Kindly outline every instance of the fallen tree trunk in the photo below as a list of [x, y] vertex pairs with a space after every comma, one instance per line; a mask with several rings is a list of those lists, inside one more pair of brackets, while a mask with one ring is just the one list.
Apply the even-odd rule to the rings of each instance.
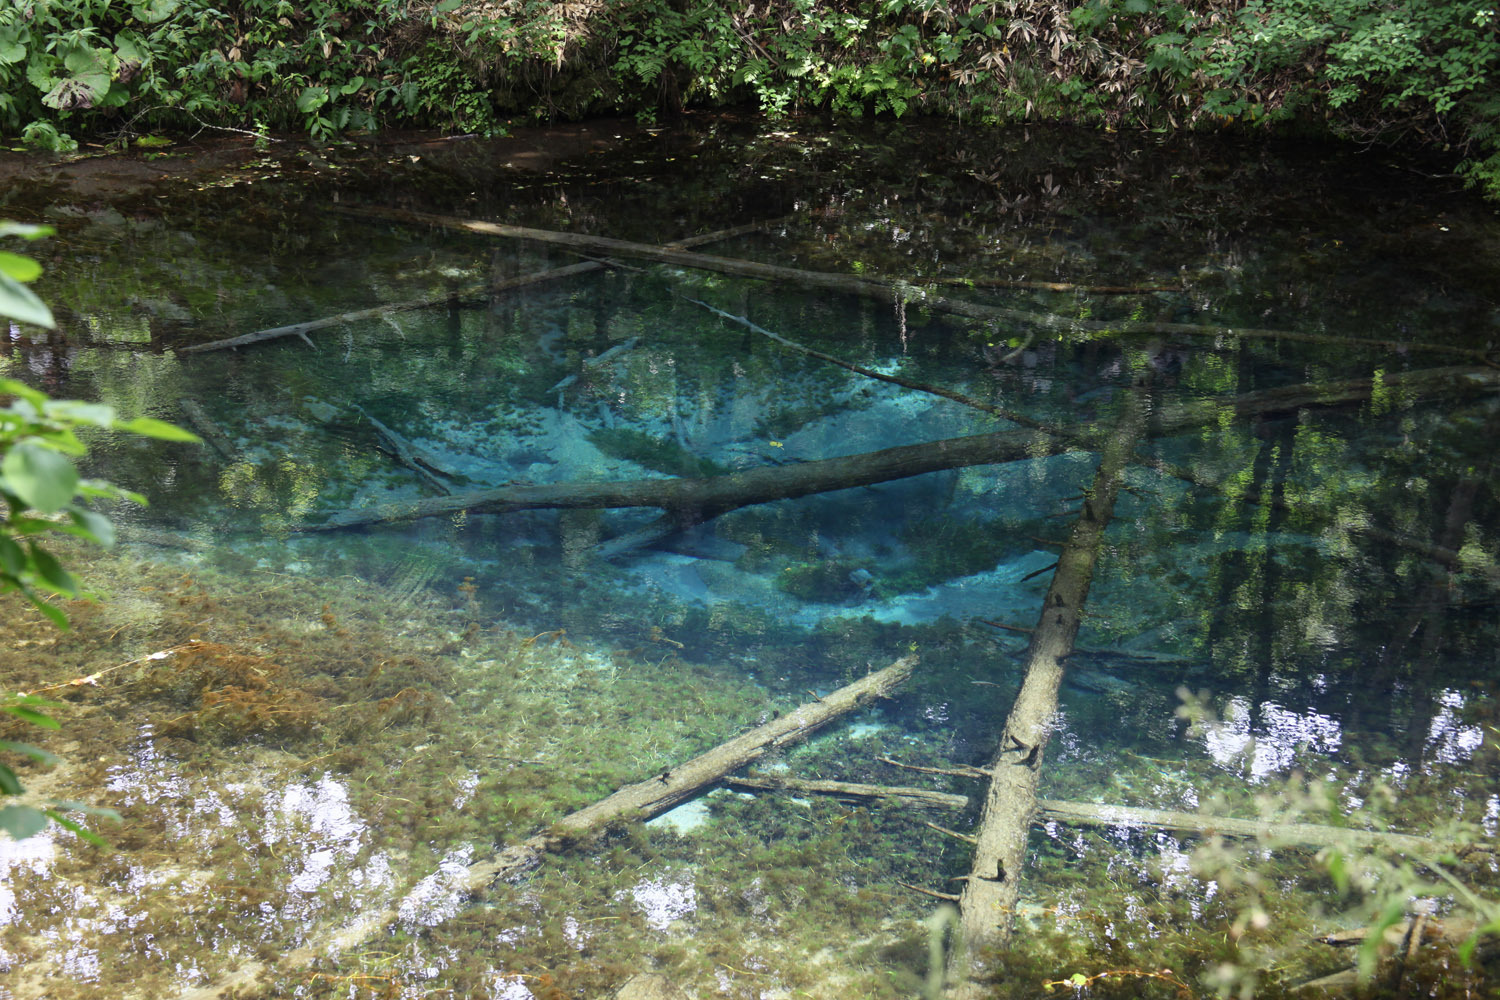
[[1064, 292], [1079, 292], [1089, 295], [1130, 295], [1163, 292], [1184, 292], [1184, 287], [1181, 283], [1174, 285], [1093, 285], [1066, 282], [988, 277], [971, 277], [945, 276], [933, 279], [931, 283], [960, 287], [991, 287]]
[[[418, 298], [262, 330], [238, 336], [176, 349], [179, 354], [201, 353], [236, 348], [266, 341], [295, 336], [314, 346], [307, 334], [327, 327], [386, 317], [402, 312], [413, 311], [465, 301], [604, 270], [609, 264], [593, 261], [579, 263]], [[756, 231], [774, 224], [774, 221], [746, 225], [686, 238], [666, 245], [671, 248], [687, 248], [711, 243]]]
[[[518, 878], [540, 865], [547, 854], [591, 840], [617, 821], [641, 821], [666, 811], [720, 782], [726, 775], [776, 749], [796, 743], [842, 715], [889, 695], [909, 678], [918, 660], [911, 655], [728, 741], [703, 754], [647, 780], [624, 787], [605, 798], [565, 816], [544, 832], [468, 865], [458, 877], [459, 887], [474, 894], [498, 881]], [[326, 956], [353, 949], [399, 919], [399, 906], [376, 912], [288, 955], [279, 971], [299, 970]], [[251, 962], [208, 985], [179, 992], [177, 1000], [227, 1000], [235, 990], [257, 980], [268, 968], [261, 962]]]
[[[1432, 858], [1452, 850], [1454, 846], [1434, 839], [1400, 833], [1362, 830], [1316, 824], [1242, 819], [1176, 811], [1061, 800], [1037, 799], [1033, 825], [1049, 822], [1107, 828], [1151, 828], [1199, 835], [1252, 838], [1280, 845], [1315, 848], [1338, 847], [1389, 851], [1417, 858]], [[877, 785], [824, 780], [808, 780], [758, 775], [727, 777], [725, 785], [762, 790], [824, 795], [855, 799], [872, 799], [951, 809], [967, 809], [970, 797], [915, 787]]]
[[448, 516], [462, 510], [497, 513], [534, 509], [659, 507], [671, 511], [677, 530], [744, 506], [877, 483], [953, 468], [1015, 460], [1053, 452], [1049, 437], [1033, 431], [1007, 431], [898, 447], [857, 455], [786, 466], [757, 468], [715, 477], [565, 483], [549, 485], [512, 485], [442, 497], [397, 502], [338, 513], [321, 523], [298, 525], [295, 530], [317, 531], [436, 516]]
[[[701, 300], [685, 297], [689, 301], [794, 351], [830, 363], [859, 375], [939, 397], [1051, 435], [1061, 441], [1069, 440], [1069, 431], [943, 387], [900, 378], [845, 361], [833, 355], [807, 347], [756, 324], [745, 317], [730, 313]], [[1264, 503], [1268, 501], [1237, 486], [1208, 477], [1188, 468], [1158, 459], [1136, 458], [1136, 462], [1165, 474], [1219, 493], [1235, 502]], [[1347, 530], [1401, 547], [1447, 566], [1459, 566], [1460, 558], [1457, 552], [1370, 526], [1353, 524]], [[605, 543], [597, 550], [601, 558], [609, 559], [628, 551], [659, 541], [677, 530], [668, 518], [660, 522]], [[1479, 566], [1474, 570], [1500, 582], [1500, 567]]]
[[982, 320], [1001, 321], [1058, 332], [1090, 332], [1126, 336], [1189, 336], [1222, 339], [1235, 337], [1329, 344], [1387, 350], [1425, 351], [1463, 357], [1482, 364], [1492, 363], [1483, 351], [1441, 344], [1339, 336], [1293, 331], [1131, 320], [1115, 322], [1086, 320], [1049, 313], [1039, 313], [945, 297], [929, 287], [846, 274], [806, 270], [739, 259], [687, 252], [674, 248], [575, 233], [553, 231], [393, 209], [344, 209], [338, 210], [361, 216], [538, 242], [734, 275], [833, 290], [903, 306], [918, 305], [938, 311]]
[[227, 460], [235, 462], [238, 458], [237, 449], [222, 430], [208, 415], [201, 405], [196, 400], [189, 397], [184, 397], [179, 400], [179, 407], [196, 432], [216, 451]]
[[1144, 428], [1146, 403], [1138, 388], [1125, 400], [1117, 426], [1103, 450], [1099, 466], [1043, 602], [1043, 609], [1031, 640], [1024, 680], [1002, 731], [977, 832], [973, 864], [961, 895], [957, 939], [948, 964], [948, 983], [961, 1000], [984, 996], [982, 951], [1007, 943], [1019, 894], [1028, 838], [1037, 804], [1037, 790], [1044, 749], [1051, 736], [1065, 659], [1071, 654], [1105, 530], [1111, 518], [1125, 470]]
[[[604, 555], [617, 554], [742, 507], [976, 465], [1003, 463], [1098, 446], [1107, 437], [1099, 425], [1086, 425], [1059, 441], [1055, 435], [1035, 430], [1006, 430], [783, 466], [768, 466], [707, 478], [674, 478], [537, 485], [516, 484], [440, 497], [406, 500], [335, 513], [322, 522], [293, 525], [293, 531], [323, 531], [455, 514], [459, 512], [500, 513], [531, 509], [564, 509], [657, 507], [667, 512], [657, 522], [601, 545]], [[1286, 387], [1228, 399], [1178, 403], [1157, 410], [1147, 434], [1163, 436], [1224, 420], [1362, 401], [1370, 396], [1372, 379], [1356, 379]], [[1412, 394], [1455, 391], [1467, 387], [1490, 389], [1500, 386], [1500, 372], [1463, 368], [1440, 368], [1387, 377], [1381, 384]]]

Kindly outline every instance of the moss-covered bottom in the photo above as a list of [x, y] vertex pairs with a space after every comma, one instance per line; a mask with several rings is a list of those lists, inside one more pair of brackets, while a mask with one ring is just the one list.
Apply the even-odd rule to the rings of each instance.
[[[8, 723], [0, 737], [44, 744], [64, 759], [54, 770], [21, 769], [32, 793], [116, 808], [123, 821], [96, 824], [115, 849], [102, 853], [59, 831], [0, 847], [0, 955], [10, 996], [160, 998], [256, 972], [236, 996], [537, 998], [605, 997], [640, 970], [659, 971], [693, 997], [912, 997], [923, 990], [935, 900], [908, 887], [949, 892], [966, 867], [966, 846], [929, 824], [966, 830], [973, 817], [891, 805], [717, 791], [706, 797], [706, 822], [686, 834], [673, 824], [628, 825], [471, 900], [455, 889], [458, 869], [627, 783], [655, 774], [813, 696], [787, 682], [768, 689], [740, 672], [684, 660], [667, 634], [642, 622], [640, 644], [621, 649], [556, 632], [515, 631], [483, 608], [469, 579], [448, 592], [317, 571], [220, 570], [208, 558], [132, 550], [65, 554], [106, 600], [69, 606], [75, 628], [64, 634], [7, 597], [0, 611], [0, 684], [58, 698], [63, 729], [48, 740]], [[1361, 895], [1344, 896], [1314, 854], [1123, 829], [1095, 831], [1039, 826], [1014, 949], [994, 963], [994, 996], [1039, 997], [1081, 975], [1091, 996], [1194, 997], [1257, 980], [1261, 996], [1353, 962], [1314, 939], [1319, 932], [1365, 921]], [[927, 665], [906, 696], [761, 765], [802, 777], [916, 783], [974, 795], [974, 783], [899, 770], [881, 756], [923, 766], [984, 759], [990, 750], [961, 735], [970, 718], [951, 699], [960, 685], [1001, 706], [1007, 693], [971, 683], [974, 669], [997, 651], [948, 625], [907, 630], [853, 625], [803, 650], [851, 670], [897, 638], [923, 643]], [[1207, 760], [1171, 756], [1169, 737], [1057, 747], [1049, 795], [1178, 807], [1219, 786], [1211, 811], [1255, 815], [1294, 791], [1321, 822], [1348, 810], [1318, 799], [1300, 776], [1269, 791], [1225, 780]], [[1380, 821], [1429, 830], [1448, 779], [1414, 777], [1399, 796], [1355, 764], [1324, 763], [1330, 778], [1371, 797]], [[1158, 731], [1173, 707], [1138, 692], [1073, 699], [1070, 732]], [[1481, 995], [1484, 968], [1464, 969], [1449, 945], [1434, 945], [1403, 972], [1403, 987], [1433, 996]], [[1477, 853], [1456, 871], [1482, 892], [1497, 881], [1494, 859]], [[329, 949], [330, 934], [385, 910], [397, 919]], [[784, 673], [769, 657], [763, 677]]]

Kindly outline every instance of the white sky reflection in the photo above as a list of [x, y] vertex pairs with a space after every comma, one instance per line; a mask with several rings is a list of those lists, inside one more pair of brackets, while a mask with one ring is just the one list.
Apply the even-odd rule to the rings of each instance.
[[1204, 748], [1217, 764], [1228, 769], [1239, 770], [1241, 758], [1249, 754], [1249, 774], [1252, 780], [1258, 781], [1292, 766], [1299, 751], [1305, 750], [1320, 754], [1330, 754], [1337, 751], [1342, 742], [1342, 727], [1335, 718], [1309, 709], [1302, 713], [1291, 711], [1273, 702], [1263, 702], [1260, 708], [1261, 725], [1255, 728], [1251, 724], [1251, 707], [1248, 699], [1237, 696], [1229, 700], [1221, 720], [1203, 724]]
[[1457, 713], [1466, 703], [1461, 691], [1446, 689], [1437, 696], [1438, 710], [1429, 727], [1427, 744], [1433, 760], [1440, 763], [1454, 764], [1468, 761], [1483, 744], [1483, 732], [1478, 725], [1464, 725], [1459, 719]]
[[675, 921], [695, 912], [698, 904], [695, 883], [689, 879], [684, 881], [672, 881], [666, 878], [640, 880], [628, 893], [651, 927], [658, 930], [666, 930]]

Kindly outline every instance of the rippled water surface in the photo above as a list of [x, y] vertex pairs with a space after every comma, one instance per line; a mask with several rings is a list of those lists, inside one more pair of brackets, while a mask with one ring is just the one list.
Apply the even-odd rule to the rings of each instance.
[[[992, 761], [1059, 553], [1127, 407], [1150, 412], [1108, 530], [1042, 768], [1044, 797], [1099, 807], [1093, 821], [1038, 815], [1010, 953], [993, 963], [995, 997], [1036, 997], [1077, 975], [1099, 996], [1274, 995], [1356, 963], [1321, 936], [1430, 910], [1436, 932], [1381, 981], [1398, 992], [1475, 997], [1493, 986], [1492, 950], [1464, 966], [1455, 950], [1500, 901], [1496, 605], [1500, 222], [1492, 209], [1408, 164], [1324, 149], [913, 125], [841, 130], [714, 120], [665, 131], [606, 125], [496, 141], [431, 141], [326, 150], [237, 148], [143, 188], [67, 185], [65, 168], [14, 181], [5, 213], [55, 225], [39, 290], [59, 312], [58, 333], [13, 328], [0, 345], [0, 375], [197, 429], [205, 445], [97, 440], [90, 470], [150, 496], [150, 508], [114, 511], [125, 543], [112, 552], [67, 551], [100, 600], [72, 605], [67, 635], [12, 602], [0, 621], [0, 683], [25, 691], [91, 676], [66, 690], [56, 769], [21, 774], [34, 792], [118, 809], [105, 854], [60, 831], [0, 845], [0, 997], [215, 996], [601, 998], [651, 972], [687, 997], [916, 997], [928, 980], [931, 915], [969, 872], [969, 844], [984, 783], [947, 772]], [[918, 786], [969, 798], [970, 807], [720, 787], [660, 816], [551, 853], [536, 869], [474, 892], [471, 868], [625, 784], [644, 780], [915, 651], [921, 665], [898, 693], [750, 766], [760, 776]], [[392, 217], [391, 209], [662, 245], [715, 233], [696, 253], [864, 279], [864, 292], [598, 247], [569, 247]], [[1312, 846], [1281, 828], [1246, 837], [1110, 820], [1107, 805], [1419, 835], [1432, 850]], [[428, 304], [217, 351], [187, 349], [288, 324], [420, 299]], [[732, 500], [682, 501], [682, 480], [705, 480]], [[600, 266], [538, 281], [511, 280], [591, 260]]]

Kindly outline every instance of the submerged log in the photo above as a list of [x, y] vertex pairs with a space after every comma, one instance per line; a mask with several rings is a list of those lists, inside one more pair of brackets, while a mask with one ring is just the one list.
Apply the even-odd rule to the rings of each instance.
[[[1394, 832], [1373, 831], [1307, 823], [1244, 819], [1158, 809], [1062, 800], [1037, 799], [1033, 826], [1048, 822], [1095, 827], [1157, 829], [1199, 835], [1258, 839], [1271, 844], [1309, 848], [1336, 847], [1388, 851], [1416, 858], [1433, 858], [1453, 849], [1454, 845], [1429, 838]], [[920, 788], [755, 775], [726, 777], [725, 785], [762, 790], [827, 795], [841, 798], [886, 800], [891, 802], [954, 809], [968, 808], [970, 797]]]
[[963, 1000], [983, 996], [981, 950], [1005, 944], [1010, 935], [1024, 867], [1027, 842], [1037, 805], [1037, 789], [1044, 751], [1053, 729], [1065, 659], [1071, 655], [1104, 533], [1111, 519], [1125, 469], [1144, 428], [1146, 403], [1138, 389], [1125, 400], [1116, 429], [1104, 448], [1096, 475], [1061, 555], [1031, 641], [1023, 683], [1004, 725], [978, 829], [972, 869], [961, 894], [958, 936], [948, 964], [948, 979], [957, 996]]
[[[532, 509], [659, 507], [667, 512], [663, 520], [640, 531], [640, 538], [648, 541], [746, 506], [884, 482], [955, 468], [1017, 461], [1066, 451], [1097, 448], [1109, 438], [1105, 428], [1092, 424], [1068, 431], [1066, 442], [1040, 430], [1006, 430], [783, 466], [766, 466], [713, 477], [502, 486], [443, 497], [401, 501], [335, 513], [322, 522], [293, 525], [296, 531], [323, 531], [455, 514], [461, 511], [501, 513]], [[1298, 410], [1309, 407], [1355, 403], [1370, 398], [1372, 379], [1352, 379], [1335, 382], [1306, 384], [1250, 393], [1229, 399], [1179, 402], [1156, 410], [1146, 432], [1150, 436], [1166, 436], [1216, 422]], [[1386, 377], [1381, 384], [1412, 394], [1458, 391], [1464, 388], [1493, 389], [1500, 385], [1500, 371], [1465, 368], [1439, 368]]]
[[[796, 743], [841, 716], [891, 694], [910, 677], [918, 658], [911, 655], [728, 741], [691, 760], [663, 771], [661, 775], [624, 787], [605, 798], [565, 816], [542, 833], [469, 864], [458, 877], [459, 886], [468, 893], [478, 893], [497, 881], [517, 879], [541, 864], [547, 854], [591, 841], [616, 822], [645, 820], [666, 811], [719, 783], [725, 776], [772, 751]], [[280, 972], [305, 968], [320, 958], [357, 947], [399, 919], [399, 909], [389, 908], [369, 915], [285, 956]], [[270, 970], [262, 962], [250, 962], [206, 986], [187, 989], [177, 995], [177, 1000], [226, 1000]]]
[[[389, 317], [402, 312], [413, 311], [481, 298], [553, 281], [561, 280], [603, 270], [608, 264], [592, 260], [495, 281], [442, 293], [262, 330], [238, 336], [175, 349], [180, 354], [201, 353], [235, 348], [296, 335], [314, 347], [307, 334], [331, 326]], [[719, 241], [759, 230], [774, 225], [774, 221], [744, 225], [686, 238], [667, 245], [671, 248], [687, 248]]]
[[733, 314], [698, 299], [684, 297], [689, 301], [770, 340], [797, 352], [835, 365], [862, 376], [953, 401], [970, 408], [1002, 418], [1018, 425], [1046, 431], [1060, 437], [1064, 432], [1020, 413], [988, 403], [943, 387], [909, 380], [879, 372], [864, 366], [857, 365], [801, 344], [756, 324], [745, 317]]
[[858, 455], [777, 467], [763, 467], [712, 477], [563, 483], [550, 485], [510, 485], [445, 497], [396, 502], [338, 513], [321, 523], [298, 525], [295, 530], [318, 531], [452, 514], [462, 511], [498, 513], [534, 509], [661, 507], [673, 513], [677, 530], [745, 506], [883, 482], [948, 469], [1020, 459], [1053, 451], [1049, 438], [1034, 431], [1008, 431], [892, 448]]
[[437, 465], [432, 457], [422, 449], [412, 444], [404, 437], [370, 414], [362, 407], [355, 405], [355, 409], [372, 425], [383, 447], [399, 464], [413, 472], [443, 495], [453, 495], [453, 488], [443, 476], [449, 475]]
[[184, 397], [179, 400], [179, 407], [196, 432], [216, 451], [224, 458], [234, 462], [238, 457], [237, 450], [226, 434], [208, 415], [199, 402], [190, 397]]
[[900, 306], [914, 305], [975, 319], [1005, 322], [1064, 333], [1089, 332], [1122, 336], [1189, 336], [1215, 339], [1244, 338], [1329, 344], [1393, 351], [1422, 351], [1464, 357], [1484, 365], [1492, 362], [1482, 350], [1412, 341], [1337, 336], [1298, 331], [1131, 320], [1115, 322], [1085, 320], [1058, 314], [1033, 312], [946, 297], [932, 288], [901, 281], [809, 270], [683, 251], [675, 248], [575, 233], [546, 230], [393, 209], [340, 209], [352, 214], [410, 224], [433, 226], [506, 238], [519, 239], [764, 280], [835, 290]]
[[556, 822], [547, 832], [470, 865], [464, 883], [474, 891], [502, 879], [512, 878], [536, 866], [544, 854], [595, 836], [613, 822], [623, 818], [648, 819], [677, 806], [723, 780], [725, 776], [773, 750], [796, 743], [838, 717], [889, 695], [911, 675], [918, 657], [910, 656], [735, 738], [687, 762], [665, 770], [660, 775], [623, 788], [609, 796]]
[[1131, 295], [1164, 292], [1184, 292], [1184, 286], [1180, 283], [1173, 285], [1092, 285], [1067, 282], [989, 277], [971, 277], [945, 276], [931, 280], [936, 284], [961, 287], [989, 287], [1064, 292], [1076, 292], [1088, 295]]

